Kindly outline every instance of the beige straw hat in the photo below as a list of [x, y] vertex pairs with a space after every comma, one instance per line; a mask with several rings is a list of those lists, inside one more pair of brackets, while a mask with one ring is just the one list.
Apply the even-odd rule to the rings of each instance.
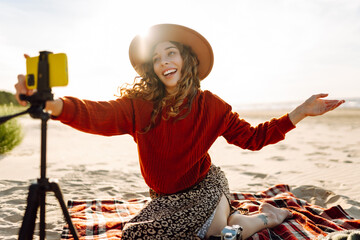
[[213, 65], [214, 59], [213, 52], [211, 46], [207, 40], [200, 34], [192, 29], [180, 25], [172, 24], [158, 24], [160, 25], [155, 25], [150, 28], [147, 35], [144, 36], [140, 35], [135, 36], [130, 45], [129, 50], [129, 57], [132, 65], [138, 74], [141, 74], [140, 65], [150, 60], [152, 50], [155, 45], [161, 42], [166, 41], [175, 41], [191, 47], [192, 51], [196, 54], [199, 62], [198, 69], [199, 77], [202, 81], [211, 71]]

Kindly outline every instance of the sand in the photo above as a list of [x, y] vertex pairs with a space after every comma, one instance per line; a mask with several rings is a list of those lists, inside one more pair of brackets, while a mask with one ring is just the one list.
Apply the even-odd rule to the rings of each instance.
[[[340, 205], [354, 217], [360, 218], [360, 182], [359, 178], [360, 156], [360, 109], [339, 109], [326, 115], [314, 118], [308, 118], [298, 124], [296, 129], [288, 133], [285, 140], [277, 144], [266, 147], [260, 151], [255, 152], [244, 150], [229, 144], [222, 138], [218, 139], [210, 150], [210, 154], [214, 163], [222, 168], [228, 177], [231, 191], [256, 192], [276, 184], [282, 183], [290, 185], [293, 193], [309, 202], [325, 207]], [[148, 190], [140, 174], [136, 145], [130, 136], [104, 137], [82, 133], [55, 121], [48, 121], [47, 177], [58, 179], [65, 199], [90, 199], [116, 197], [125, 199], [148, 196]], [[11, 152], [5, 155], [0, 155], [0, 238], [5, 240], [16, 239], [26, 206], [28, 187], [33, 180], [40, 177], [40, 120], [24, 117], [18, 118], [24, 127], [24, 141]], [[59, 239], [64, 223], [61, 210], [55, 197], [50, 192], [47, 196], [46, 216], [47, 228], [47, 239]], [[254, 124], [280, 116], [288, 111], [258, 111], [239, 111], [241, 117]]]

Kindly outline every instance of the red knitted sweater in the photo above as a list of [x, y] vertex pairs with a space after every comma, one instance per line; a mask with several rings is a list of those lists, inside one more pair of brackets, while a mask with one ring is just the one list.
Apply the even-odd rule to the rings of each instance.
[[166, 194], [174, 193], [191, 187], [203, 179], [210, 168], [211, 160], [208, 151], [211, 146], [218, 137], [222, 136], [230, 143], [245, 149], [258, 150], [266, 145], [275, 143], [283, 139], [286, 133], [294, 127], [287, 114], [280, 118], [271, 120], [254, 127], [239, 117], [238, 113], [232, 112], [232, 107], [215, 95], [208, 91], [199, 91], [192, 104], [191, 112], [182, 120], [176, 120], [172, 118], [168, 120], [162, 120], [152, 129], [145, 134], [140, 132], [149, 124], [153, 106], [151, 102], [140, 99], [130, 99], [125, 97], [110, 101], [97, 102], [67, 97], [62, 98], [64, 107], [61, 115], [56, 119], [77, 129], [85, 132], [107, 136], [123, 134], [131, 134], [138, 146], [139, 157], [141, 172], [148, 186], [159, 193]]

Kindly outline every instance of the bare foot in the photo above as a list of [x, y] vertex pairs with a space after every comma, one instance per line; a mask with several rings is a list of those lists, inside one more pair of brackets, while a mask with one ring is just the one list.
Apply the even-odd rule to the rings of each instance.
[[287, 218], [292, 216], [291, 212], [286, 209], [277, 208], [267, 203], [262, 203], [259, 208], [259, 211], [254, 214], [247, 215], [237, 214], [232, 214], [228, 219], [227, 225], [231, 226], [234, 225], [239, 225], [243, 227], [243, 240], [249, 237], [255, 233], [260, 231], [266, 228], [271, 228], [276, 226], [280, 224]]
[[272, 206], [271, 204], [266, 203], [262, 203], [259, 208], [259, 213], [261, 213], [257, 216], [264, 222], [265, 227], [270, 228], [274, 227], [280, 224], [287, 218], [293, 217], [290, 211]]

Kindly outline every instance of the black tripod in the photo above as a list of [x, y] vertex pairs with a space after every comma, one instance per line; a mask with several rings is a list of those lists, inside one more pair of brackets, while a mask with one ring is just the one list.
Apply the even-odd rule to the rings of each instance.
[[76, 229], [72, 223], [71, 218], [64, 201], [62, 193], [58, 184], [54, 181], [50, 181], [46, 176], [46, 153], [47, 121], [51, 118], [49, 114], [43, 111], [47, 100], [52, 100], [53, 96], [49, 87], [48, 74], [48, 62], [47, 56], [49, 52], [40, 52], [39, 63], [39, 76], [37, 92], [31, 96], [20, 95], [22, 100], [26, 100], [31, 103], [30, 108], [23, 112], [9, 116], [3, 117], [0, 118], [0, 124], [14, 117], [24, 114], [29, 113], [31, 117], [41, 119], [41, 161], [40, 165], [41, 175], [37, 182], [30, 185], [25, 213], [19, 233], [19, 240], [24, 240], [33, 239], [35, 224], [38, 210], [40, 207], [40, 223], [39, 227], [40, 233], [40, 239], [44, 240], [46, 235], [45, 231], [46, 227], [45, 217], [46, 193], [50, 191], [54, 193], [61, 207], [67, 224], [75, 240], [79, 239]]

